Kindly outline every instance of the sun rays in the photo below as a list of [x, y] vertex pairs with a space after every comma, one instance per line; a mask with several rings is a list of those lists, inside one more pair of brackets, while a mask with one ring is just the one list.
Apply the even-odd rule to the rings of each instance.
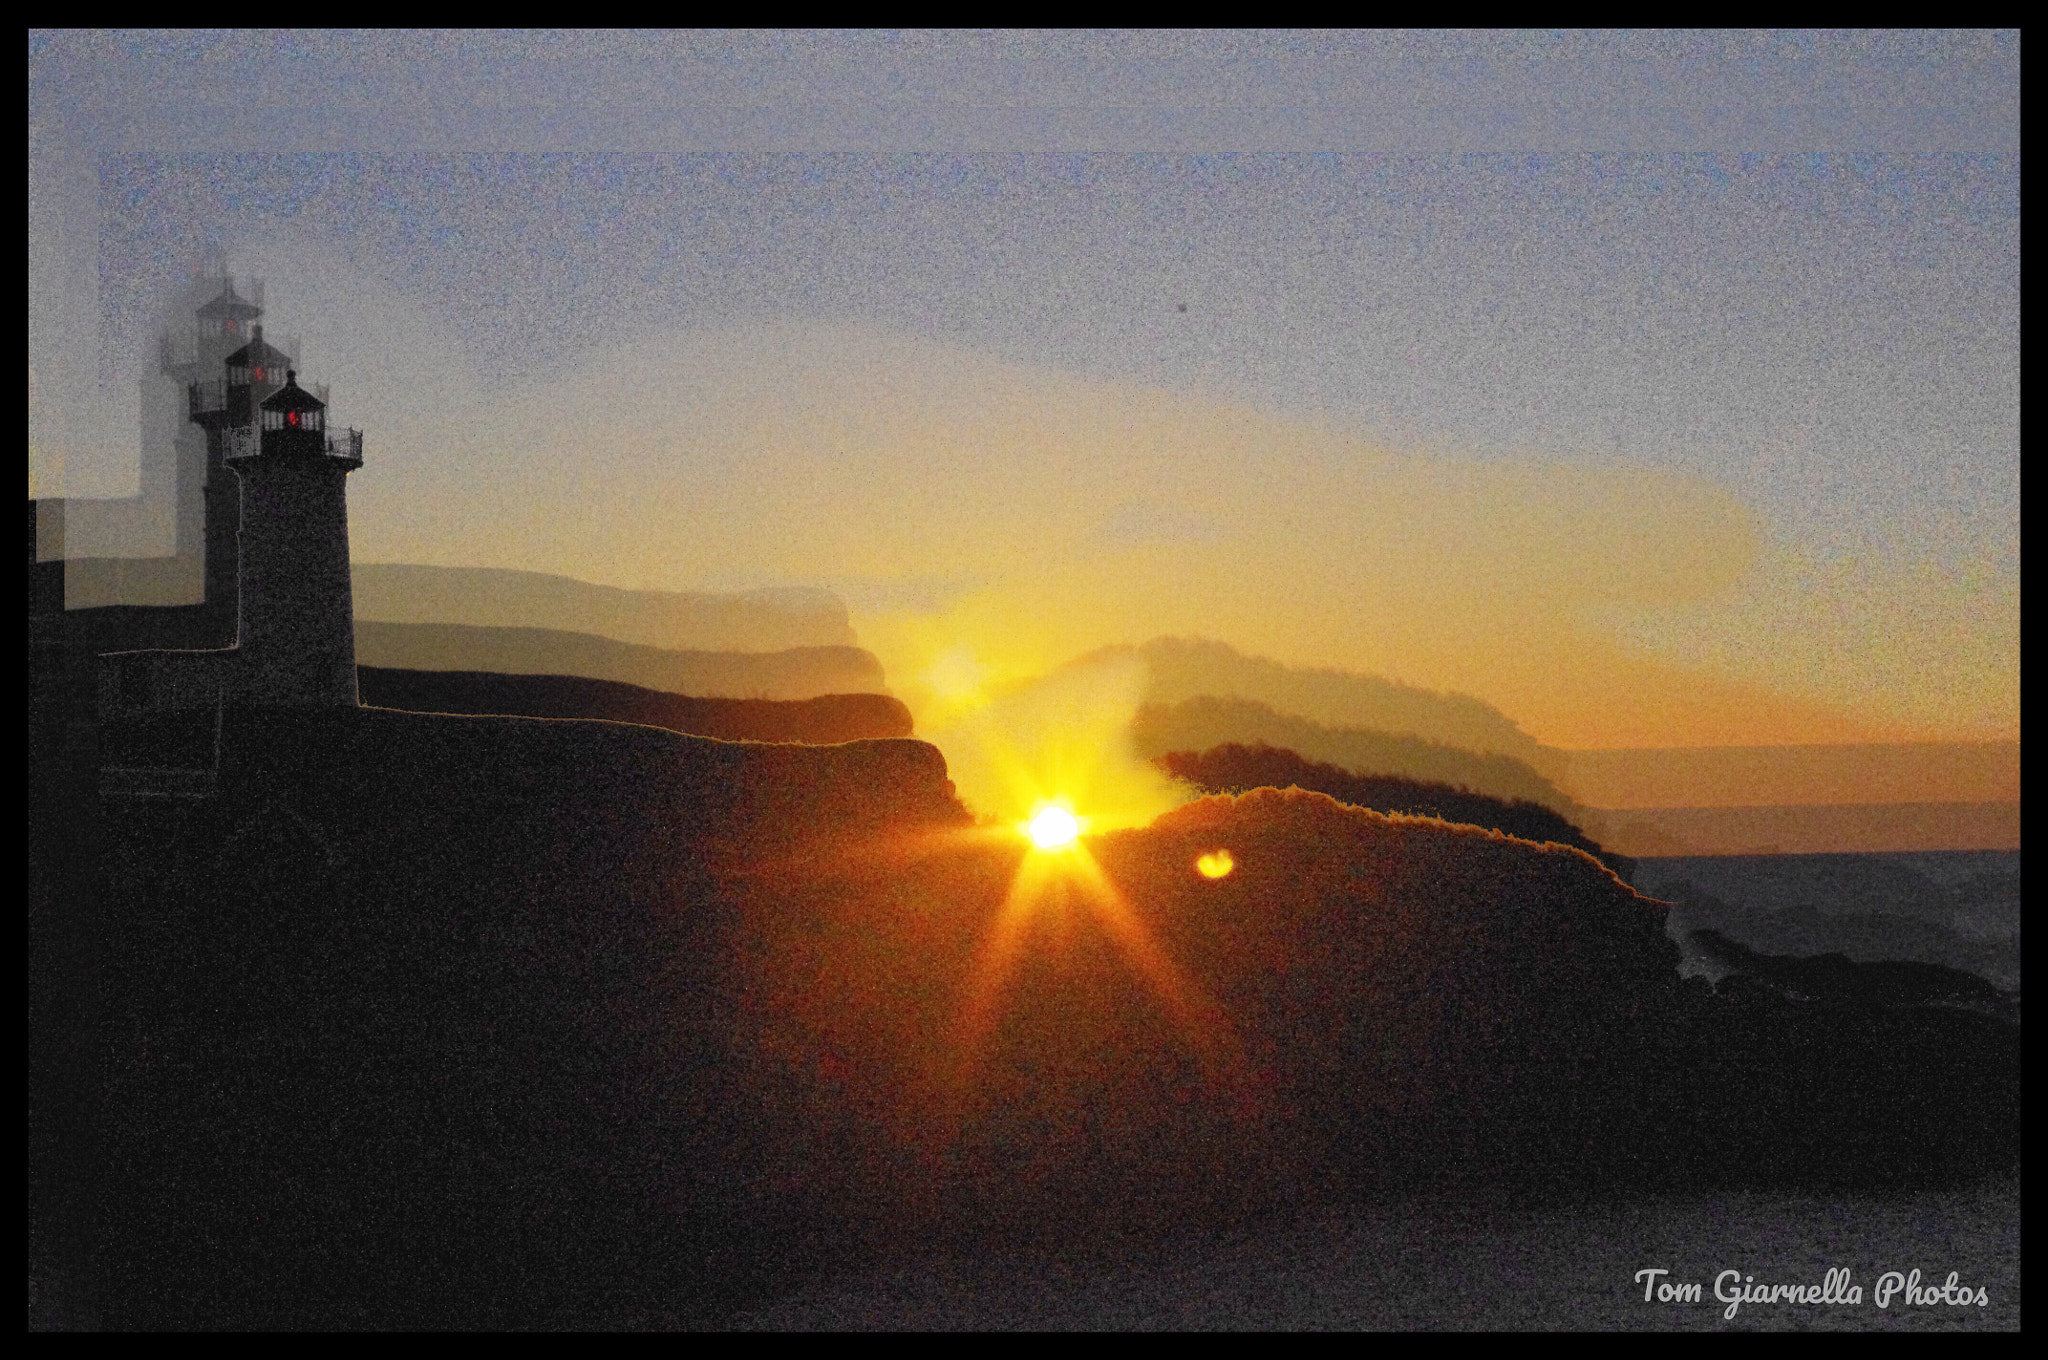
[[1006, 994], [1038, 917], [1076, 900], [1135, 972], [1192, 1047], [1208, 1082], [1234, 1084], [1241, 1075], [1242, 1056], [1228, 1017], [1173, 962], [1148, 925], [1080, 837], [1081, 822], [1071, 811], [1052, 803], [1020, 829], [1032, 846], [1022, 855], [1007, 894], [982, 943], [964, 988], [952, 1046], [956, 1084], [964, 1090], [971, 1082], [1001, 1016]]

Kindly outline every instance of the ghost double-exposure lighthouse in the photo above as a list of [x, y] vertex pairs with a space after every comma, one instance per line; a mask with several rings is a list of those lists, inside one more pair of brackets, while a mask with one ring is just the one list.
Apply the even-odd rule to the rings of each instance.
[[204, 651], [139, 651], [108, 655], [100, 677], [102, 714], [215, 706], [223, 702], [271, 706], [352, 706], [357, 703], [346, 491], [347, 475], [362, 465], [362, 432], [328, 429], [325, 388], [309, 391], [299, 384], [289, 356], [264, 340], [259, 307], [237, 295], [230, 281], [216, 299], [199, 309], [191, 359], [172, 367], [186, 381], [190, 419], [207, 433], [209, 475], [206, 488], [207, 594], [209, 605], [233, 609], [235, 645]]

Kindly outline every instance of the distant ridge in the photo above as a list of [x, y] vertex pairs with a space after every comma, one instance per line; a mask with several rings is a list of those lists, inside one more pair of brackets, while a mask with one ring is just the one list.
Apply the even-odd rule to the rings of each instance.
[[1209, 640], [1160, 637], [1136, 647], [1109, 647], [1078, 660], [1075, 665], [1133, 653], [1144, 661], [1151, 674], [1144, 701], [1158, 705], [1173, 705], [1201, 697], [1248, 700], [1332, 728], [1362, 729], [1486, 755], [1505, 755], [1541, 771], [1548, 750], [1497, 708], [1468, 694], [1441, 693], [1376, 677], [1331, 669], [1292, 668], [1266, 658], [1247, 656], [1227, 644]]
[[1242, 793], [1258, 787], [1295, 788], [1326, 794], [1341, 803], [1382, 812], [1433, 817], [1447, 822], [1485, 827], [1537, 844], [1556, 843], [1583, 850], [1609, 866], [1625, 882], [1632, 881], [1634, 862], [1601, 846], [1555, 810], [1530, 800], [1499, 798], [1447, 783], [1380, 774], [1357, 774], [1333, 764], [1306, 760], [1294, 751], [1270, 746], [1232, 743], [1201, 751], [1173, 752], [1154, 758], [1153, 765], [1209, 794]]
[[1312, 761], [1327, 762], [1359, 775], [1379, 775], [1461, 786], [1492, 797], [1540, 803], [1579, 823], [1577, 804], [1525, 762], [1503, 754], [1481, 754], [1413, 736], [1352, 727], [1330, 727], [1249, 699], [1200, 696], [1172, 704], [1148, 704], [1140, 709], [1131, 726], [1132, 742], [1139, 758], [1150, 759], [1176, 751], [1203, 751], [1230, 743], [1261, 744], [1291, 750]]
[[2020, 762], [2017, 741], [1589, 750], [1543, 746], [1495, 707], [1473, 696], [1431, 691], [1367, 675], [1287, 666], [1216, 641], [1163, 637], [1140, 645], [1107, 648], [1077, 660], [1076, 665], [1121, 657], [1142, 660], [1150, 677], [1130, 733], [1141, 759], [1235, 743], [1265, 743], [1362, 775], [1382, 775], [1459, 785], [1493, 797], [1533, 801], [1553, 809], [1618, 854], [1634, 857], [1768, 853], [1860, 853], [2014, 848], [2018, 845]]
[[675, 694], [708, 697], [796, 700], [831, 694], [887, 693], [882, 668], [874, 655], [851, 646], [804, 647], [764, 653], [673, 650], [625, 643], [592, 634], [544, 629], [364, 621], [359, 617], [354, 628], [358, 665], [404, 670], [493, 672], [501, 674], [571, 676], [618, 681]]
[[780, 588], [729, 594], [626, 590], [544, 573], [504, 569], [358, 563], [351, 569], [356, 619], [382, 622], [453, 624], [502, 628], [538, 628], [593, 634], [618, 641], [673, 650], [725, 652], [774, 652], [800, 647], [852, 646], [858, 643], [844, 603], [826, 589]]
[[[1364, 773], [1388, 773], [1458, 783], [1498, 796], [1531, 798], [1568, 813], [1567, 805], [1605, 810], [1778, 808], [1894, 804], [1993, 805], [2019, 802], [2019, 741], [1887, 743], [1593, 750], [1571, 750], [1544, 745], [1495, 706], [1472, 695], [1429, 690], [1376, 676], [1333, 669], [1293, 667], [1213, 640], [1159, 637], [1137, 646], [1109, 647], [1075, 660], [1077, 665], [1119, 657], [1139, 658], [1150, 672], [1142, 702], [1170, 709], [1198, 700], [1258, 704], [1293, 731], [1212, 725], [1148, 756], [1236, 741], [1263, 741]], [[1454, 771], [1435, 758], [1416, 766], [1426, 745], [1483, 758], [1502, 756], [1521, 767], [1514, 775], [1497, 765], [1486, 775]], [[1326, 744], [1337, 731], [1374, 733], [1379, 745], [1368, 753], [1347, 752]], [[1971, 831], [1954, 848], [1993, 844], [1983, 832]], [[1403, 738], [1419, 744], [1396, 753], [1386, 742]], [[1922, 846], [1923, 839], [1910, 836], [1892, 849]], [[1250, 721], [1252, 709], [1237, 709], [1232, 721]], [[1975, 814], [1941, 814], [1956, 825]], [[1677, 845], [1668, 829], [1655, 831], [1665, 844]], [[1303, 723], [1322, 730], [1323, 738], [1304, 734]], [[1662, 820], [1642, 818], [1648, 832]], [[1634, 853], [1659, 853], [1646, 843]]]

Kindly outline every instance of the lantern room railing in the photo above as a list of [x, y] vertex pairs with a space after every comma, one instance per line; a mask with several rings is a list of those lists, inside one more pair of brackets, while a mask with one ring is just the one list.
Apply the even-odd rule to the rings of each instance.
[[[358, 463], [362, 462], [363, 430], [348, 428], [344, 429], [329, 429], [324, 432], [323, 451], [327, 456]], [[253, 427], [232, 427], [222, 431], [224, 457], [230, 461], [255, 458], [261, 452], [261, 432]]]

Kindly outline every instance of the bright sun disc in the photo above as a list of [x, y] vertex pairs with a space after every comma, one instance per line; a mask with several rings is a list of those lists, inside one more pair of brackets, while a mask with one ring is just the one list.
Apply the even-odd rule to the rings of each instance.
[[1205, 878], [1216, 879], [1221, 878], [1231, 873], [1234, 867], [1233, 857], [1227, 849], [1220, 849], [1214, 852], [1201, 855], [1196, 862], [1197, 869]]
[[1038, 847], [1048, 849], [1057, 848], [1072, 843], [1079, 834], [1080, 824], [1075, 815], [1063, 807], [1049, 806], [1035, 814], [1026, 827], [1026, 833]]

